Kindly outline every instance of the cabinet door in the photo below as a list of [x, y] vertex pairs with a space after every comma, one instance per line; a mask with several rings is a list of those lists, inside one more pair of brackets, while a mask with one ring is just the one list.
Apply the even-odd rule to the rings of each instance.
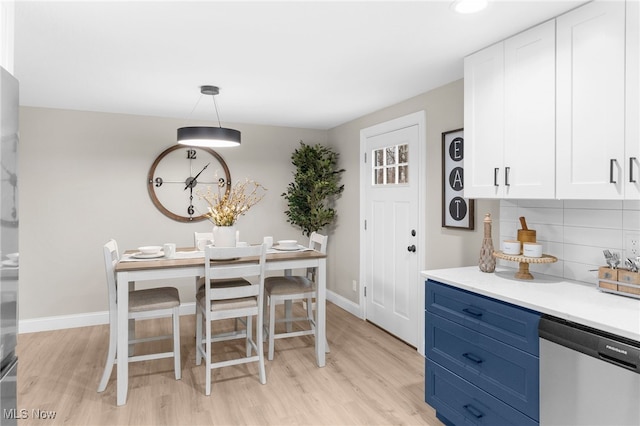
[[504, 198], [555, 198], [555, 21], [552, 20], [505, 40], [504, 50], [505, 58], [505, 101], [504, 182]]
[[557, 18], [557, 126], [556, 175], [557, 179], [556, 196], [562, 199], [619, 199], [623, 197], [623, 189], [625, 105], [625, 2], [595, 1]]
[[626, 14], [627, 20], [627, 27], [626, 62], [627, 66], [626, 81], [626, 113], [625, 158], [627, 174], [624, 178], [625, 184], [625, 199], [640, 200], [640, 121], [637, 117], [640, 117], [640, 1], [628, 1]]
[[504, 56], [503, 43], [498, 43], [465, 58], [464, 65], [464, 113], [465, 133], [464, 154], [465, 162], [464, 193], [465, 197], [476, 198], [494, 198], [502, 196], [504, 186], [498, 183], [504, 179], [503, 172], [504, 110]]

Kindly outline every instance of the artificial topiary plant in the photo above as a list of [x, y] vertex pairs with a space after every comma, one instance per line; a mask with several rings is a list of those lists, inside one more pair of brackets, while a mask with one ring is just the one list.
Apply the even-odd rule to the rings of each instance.
[[308, 236], [313, 232], [317, 231], [330, 224], [335, 220], [336, 212], [332, 207], [336, 197], [344, 191], [344, 185], [339, 185], [341, 174], [346, 170], [337, 168], [339, 154], [319, 144], [313, 146], [307, 145], [300, 141], [300, 147], [294, 151], [291, 157], [292, 163], [296, 168], [294, 182], [289, 184], [286, 192], [281, 195], [288, 201], [287, 221], [301, 228], [304, 234]]

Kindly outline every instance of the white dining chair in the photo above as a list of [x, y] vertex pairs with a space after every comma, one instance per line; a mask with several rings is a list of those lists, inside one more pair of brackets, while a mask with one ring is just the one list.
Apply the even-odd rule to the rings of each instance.
[[[315, 280], [316, 268], [308, 268], [305, 276], [290, 275], [267, 277], [265, 281], [265, 304], [268, 304], [268, 322], [267, 326], [268, 344], [268, 360], [273, 360], [274, 352], [274, 340], [279, 339], [307, 335], [313, 335], [317, 338], [315, 321], [313, 311], [313, 300], [316, 296], [317, 287]], [[328, 236], [314, 232], [310, 235], [309, 248], [313, 249], [325, 254], [327, 248]], [[292, 302], [299, 299], [306, 300], [306, 317], [293, 317], [291, 306]], [[310, 329], [293, 331], [292, 324], [301, 321], [308, 322]], [[285, 302], [285, 315], [281, 318], [276, 318], [275, 309], [277, 305]], [[285, 323], [285, 332], [276, 333], [275, 327], [276, 323]], [[329, 348], [327, 343], [326, 348]]]
[[[266, 244], [256, 246], [236, 247], [218, 247], [208, 246], [204, 248], [205, 260], [205, 282], [213, 280], [227, 280], [226, 284], [203, 286], [196, 296], [196, 365], [200, 365], [204, 357], [206, 371], [205, 394], [210, 396], [212, 369], [254, 362], [258, 363], [260, 383], [265, 384], [266, 380], [263, 346], [263, 308], [266, 253]], [[212, 343], [241, 338], [246, 340], [246, 356], [213, 362]], [[244, 329], [224, 333], [212, 334], [212, 321], [240, 318], [245, 325]], [[216, 260], [226, 260], [240, 258], [238, 262], [216, 264]], [[253, 317], [256, 317], [256, 337], [252, 337]], [[246, 279], [250, 284], [242, 284]]]
[[[110, 378], [113, 366], [117, 361], [117, 356], [128, 356], [128, 362], [134, 362], [174, 357], [175, 380], [181, 379], [180, 345], [179, 311], [180, 301], [178, 290], [173, 287], [163, 287], [139, 290], [133, 290], [129, 292], [129, 312], [128, 319], [133, 320], [172, 316], [172, 334], [135, 339], [134, 333], [130, 333], [129, 347], [117, 350], [117, 294], [115, 272], [115, 266], [120, 258], [116, 241], [111, 239], [103, 247], [106, 274], [108, 290], [110, 323], [109, 338], [109, 346], [104, 371], [98, 387], [98, 392], [104, 391]], [[139, 355], [129, 355], [129, 348], [138, 343], [161, 340], [172, 339], [173, 343], [172, 351]]]

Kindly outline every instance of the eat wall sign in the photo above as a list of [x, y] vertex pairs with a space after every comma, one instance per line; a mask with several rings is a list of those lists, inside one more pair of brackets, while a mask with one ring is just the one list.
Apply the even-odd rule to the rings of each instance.
[[472, 230], [474, 229], [474, 202], [473, 200], [462, 197], [464, 186], [464, 133], [463, 128], [451, 131], [442, 133], [442, 183], [443, 187], [442, 198], [442, 227], [457, 228]]

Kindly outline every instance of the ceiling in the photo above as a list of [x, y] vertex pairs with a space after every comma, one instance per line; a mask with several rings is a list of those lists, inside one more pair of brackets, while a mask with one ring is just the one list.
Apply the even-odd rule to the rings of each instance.
[[451, 10], [449, 1], [283, 1], [232, 2], [210, 1], [104, 1], [39, 2], [16, 0], [14, 73], [20, 81], [20, 105], [215, 121], [215, 111], [211, 97], [200, 95], [200, 85], [220, 86], [220, 93], [216, 98], [222, 123], [248, 123], [318, 129], [328, 129], [463, 77], [463, 56], [580, 5], [586, 1], [494, 1], [483, 11], [474, 15], [458, 15]]

